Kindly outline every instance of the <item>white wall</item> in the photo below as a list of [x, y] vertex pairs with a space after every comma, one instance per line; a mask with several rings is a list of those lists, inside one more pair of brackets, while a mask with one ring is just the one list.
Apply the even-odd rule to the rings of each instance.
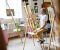
[[[8, 0], [8, 4], [10, 5], [11, 9], [14, 9], [15, 13], [14, 19], [15, 18], [22, 18], [22, 5], [20, 4], [22, 4], [21, 0]], [[7, 0], [0, 0], [0, 18], [10, 18], [12, 17], [8, 17], [6, 14], [6, 8], [8, 8], [8, 6], [7, 6], [5, 1]]]
[[38, 0], [38, 16], [41, 12], [41, 6], [43, 2], [43, 0]]

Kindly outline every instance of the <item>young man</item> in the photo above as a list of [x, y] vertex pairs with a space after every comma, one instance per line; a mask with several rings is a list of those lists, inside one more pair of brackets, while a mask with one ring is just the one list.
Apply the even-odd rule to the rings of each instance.
[[44, 28], [46, 29], [47, 27], [46, 28], [48, 17], [46, 14], [46, 10], [44, 8], [39, 16], [40, 22], [40, 27], [41, 29]]
[[[47, 29], [47, 25], [48, 15], [46, 15], [46, 10], [44, 9], [42, 9], [42, 11], [40, 15], [39, 14], [40, 24], [40, 29]], [[39, 38], [39, 42], [40, 40], [42, 44], [44, 42], [43, 35], [42, 36], [43, 31], [38, 33], [39, 35], [38, 34]]]

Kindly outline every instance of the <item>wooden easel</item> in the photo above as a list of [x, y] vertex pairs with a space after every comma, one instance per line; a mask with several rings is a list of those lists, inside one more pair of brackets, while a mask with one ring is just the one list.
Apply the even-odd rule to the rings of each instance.
[[50, 50], [51, 42], [53, 35], [52, 36], [53, 32], [52, 34], [53, 30], [54, 20], [54, 18], [52, 18], [51, 14], [49, 14], [50, 20], [51, 28], [50, 35], [48, 47], [48, 50]]
[[[29, 16], [30, 15], [29, 12], [31, 13], [31, 10], [30, 7], [28, 7], [30, 9], [30, 11], [27, 9], [27, 6], [25, 5], [24, 8], [27, 16], [26, 19], [27, 20], [27, 25], [26, 24], [25, 41], [24, 42], [23, 50], [24, 50], [25, 47], [25, 43], [26, 43], [26, 33], [27, 33], [27, 26], [31, 26], [32, 29], [33, 29], [33, 26], [35, 25], [33, 24], [33, 21], [29, 19], [31, 19], [31, 16]], [[34, 39], [32, 35], [33, 43], [35, 47]], [[32, 26], [32, 24], [34, 25]], [[28, 11], [29, 11], [29, 12]]]
[[[43, 32], [48, 30], [41, 29], [39, 28], [39, 30], [38, 29], [37, 30], [36, 29], [35, 30], [33, 28], [35, 27], [32, 26], [30, 22], [32, 22], [33, 23], [33, 21], [31, 20], [29, 21], [29, 17], [32, 17], [28, 15], [31, 15], [32, 12], [31, 12], [31, 9], [29, 5], [27, 7], [24, 3], [25, 6], [24, 5], [25, 12], [27, 16], [26, 19], [29, 26], [31, 26], [33, 30], [33, 31], [31, 32], [32, 38], [33, 39], [33, 43], [35, 47], [35, 43], [34, 43], [34, 37], [32, 37], [38, 34], [38, 32]], [[26, 43], [26, 34], [27, 32], [25, 32], [25, 41], [24, 42], [23, 50], [24, 50], [25, 47], [25, 43]], [[27, 31], [27, 25], [26, 25], [26, 31]], [[35, 18], [36, 21], [36, 18]], [[33, 16], [32, 16], [33, 17]], [[32, 33], [33, 32], [33, 33]], [[38, 36], [37, 37], [38, 37]]]
[[[48, 47], [48, 50], [50, 50], [51, 42], [51, 40], [53, 36], [52, 33], [53, 35], [52, 31], [53, 33], [54, 22], [54, 18], [51, 17], [53, 17], [50, 13], [49, 16], [51, 19], [50, 20], [51, 28], [50, 35]], [[53, 4], [53, 1], [51, 0], [51, 5], [55, 6]], [[56, 17], [55, 9], [53, 7], [55, 15]], [[55, 37], [54, 36], [54, 38], [55, 38]]]
[[[12, 19], [13, 23], [14, 22], [16, 29], [17, 27], [17, 32], [20, 38], [19, 30], [18, 29], [19, 25], [15, 23], [15, 21], [13, 17], [13, 12], [11, 12], [12, 17], [11, 15]], [[11, 9], [7, 1], [7, 0], [6, 1], [6, 5], [7, 5], [9, 9]], [[23, 42], [22, 41], [22, 37], [21, 40], [22, 44]]]

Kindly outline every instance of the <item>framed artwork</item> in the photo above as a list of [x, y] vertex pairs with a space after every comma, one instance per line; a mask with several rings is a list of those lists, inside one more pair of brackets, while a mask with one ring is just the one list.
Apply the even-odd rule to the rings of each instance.
[[[13, 15], [14, 17], [14, 9], [6, 9], [6, 12], [7, 16], [12, 16]], [[12, 15], [11, 13], [12, 11]]]
[[34, 9], [35, 13], [38, 13], [38, 6], [34, 6]]

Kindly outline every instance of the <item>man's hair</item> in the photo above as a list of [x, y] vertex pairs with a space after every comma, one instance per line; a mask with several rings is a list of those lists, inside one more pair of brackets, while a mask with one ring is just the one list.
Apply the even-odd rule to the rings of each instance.
[[51, 2], [48, 2], [49, 5], [51, 5]]

